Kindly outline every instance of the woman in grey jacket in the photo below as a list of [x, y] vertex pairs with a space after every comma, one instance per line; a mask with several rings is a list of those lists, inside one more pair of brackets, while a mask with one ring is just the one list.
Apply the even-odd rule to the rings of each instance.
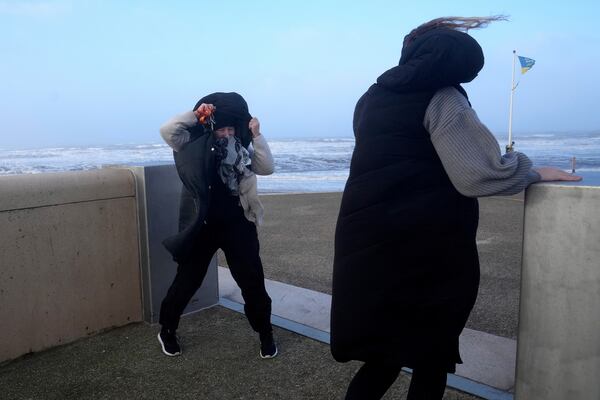
[[270, 320], [271, 310], [271, 299], [266, 292], [256, 227], [262, 222], [263, 209], [257, 195], [257, 185], [256, 174], [269, 175], [274, 171], [273, 159], [268, 144], [261, 133], [258, 119], [251, 117], [245, 100], [238, 93], [214, 93], [201, 99], [193, 110], [174, 117], [161, 127], [161, 136], [174, 151], [174, 158], [178, 173], [184, 185], [180, 209], [180, 232], [163, 242], [178, 264], [177, 274], [161, 305], [160, 318], [161, 330], [157, 337], [165, 355], [174, 356], [181, 354], [181, 346], [175, 333], [183, 310], [204, 279], [209, 263], [217, 249], [221, 248], [226, 256], [231, 273], [241, 290], [245, 303], [245, 313], [253, 329], [259, 334], [261, 344], [260, 355], [263, 359], [277, 356], [277, 348], [274, 342]]

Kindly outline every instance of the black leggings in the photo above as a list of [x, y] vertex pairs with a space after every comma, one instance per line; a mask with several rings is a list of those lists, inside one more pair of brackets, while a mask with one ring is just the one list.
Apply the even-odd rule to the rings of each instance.
[[[356, 374], [350, 384], [345, 399], [348, 400], [376, 400], [381, 399], [397, 378], [400, 372], [402, 367], [379, 363], [369, 362], [364, 364]], [[414, 368], [408, 394], [407, 400], [441, 400], [445, 390], [447, 375], [444, 369], [430, 368]]]

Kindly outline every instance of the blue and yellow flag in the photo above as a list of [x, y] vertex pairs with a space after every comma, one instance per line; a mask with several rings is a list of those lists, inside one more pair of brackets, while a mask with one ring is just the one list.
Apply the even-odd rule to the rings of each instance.
[[535, 64], [535, 60], [526, 57], [518, 56], [521, 66], [521, 70], [522, 74], [524, 74]]

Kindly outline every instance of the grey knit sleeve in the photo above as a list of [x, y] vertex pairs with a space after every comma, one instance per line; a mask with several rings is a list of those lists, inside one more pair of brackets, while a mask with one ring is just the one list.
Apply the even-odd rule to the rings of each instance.
[[175, 151], [180, 151], [183, 146], [190, 141], [191, 136], [190, 131], [191, 128], [199, 124], [198, 120], [193, 111], [189, 111], [174, 117], [161, 126], [160, 133], [164, 141]]
[[515, 151], [501, 156], [499, 144], [487, 127], [480, 121], [464, 96], [454, 86], [440, 89], [433, 97], [427, 109], [424, 120], [424, 126], [430, 134], [433, 145], [442, 162], [445, 170], [456, 189], [465, 196], [474, 197], [515, 194], [525, 189], [528, 185], [541, 179], [538, 173], [532, 169], [532, 161], [524, 154]]

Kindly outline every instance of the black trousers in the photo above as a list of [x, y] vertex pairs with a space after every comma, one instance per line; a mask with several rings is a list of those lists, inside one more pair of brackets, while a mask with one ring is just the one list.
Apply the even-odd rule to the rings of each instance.
[[191, 258], [178, 265], [177, 273], [161, 305], [159, 321], [164, 328], [177, 330], [180, 318], [186, 306], [203, 281], [211, 260], [217, 249], [221, 248], [225, 254], [232, 276], [240, 288], [245, 304], [244, 309], [246, 315], [253, 330], [260, 333], [271, 332], [272, 328], [270, 321], [271, 311], [271, 300], [265, 289], [263, 268], [259, 253], [259, 243], [255, 224], [249, 221], [242, 214], [237, 218], [215, 222], [208, 222], [197, 241], [197, 246]]
[[[366, 362], [359, 370], [354, 377], [350, 384], [346, 395], [345, 400], [376, 400], [381, 399], [397, 378], [400, 373], [402, 367], [397, 365], [389, 365], [384, 363], [370, 362]], [[414, 368], [408, 393], [407, 400], [441, 400], [445, 391], [447, 376], [445, 369], [440, 367], [428, 366], [429, 367]]]

